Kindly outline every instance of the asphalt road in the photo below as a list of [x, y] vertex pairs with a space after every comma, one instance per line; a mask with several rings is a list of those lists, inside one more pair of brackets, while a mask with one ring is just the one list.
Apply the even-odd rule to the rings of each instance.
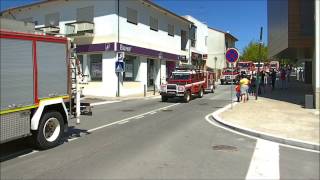
[[1, 145], [1, 179], [243, 179], [255, 177], [272, 177], [284, 179], [319, 179], [319, 153], [301, 150], [266, 142], [236, 134], [213, 125], [205, 120], [205, 116], [230, 103], [230, 86], [219, 86], [215, 94], [206, 94], [202, 99], [195, 99], [188, 103], [184, 103], [174, 100], [164, 103], [157, 99], [130, 100], [95, 106], [91, 117], [82, 117], [81, 125], [75, 127], [71, 124], [69, 136], [65, 143], [53, 149], [39, 152], [31, 148], [22, 140]]

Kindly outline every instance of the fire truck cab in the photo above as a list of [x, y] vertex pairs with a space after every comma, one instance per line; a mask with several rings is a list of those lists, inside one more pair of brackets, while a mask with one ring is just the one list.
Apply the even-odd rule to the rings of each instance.
[[208, 91], [210, 92], [214, 92], [215, 87], [214, 82], [214, 74], [211, 72], [195, 69], [181, 68], [177, 68], [172, 74], [170, 78], [168, 79], [168, 83], [166, 84], [161, 85], [160, 93], [162, 98], [163, 103], [169, 99], [167, 98], [178, 97], [182, 98], [184, 102], [189, 102], [193, 96], [198, 96], [196, 97], [202, 98], [204, 93]]

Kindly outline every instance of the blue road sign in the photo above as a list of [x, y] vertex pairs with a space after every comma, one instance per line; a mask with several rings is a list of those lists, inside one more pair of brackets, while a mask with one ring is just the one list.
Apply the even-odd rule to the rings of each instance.
[[125, 63], [122, 61], [116, 61], [115, 66], [115, 72], [124, 72], [125, 70]]
[[233, 63], [237, 61], [238, 61], [239, 57], [239, 51], [238, 53], [237, 49], [233, 48], [231, 48], [227, 50], [226, 55], [226, 59], [229, 63]]

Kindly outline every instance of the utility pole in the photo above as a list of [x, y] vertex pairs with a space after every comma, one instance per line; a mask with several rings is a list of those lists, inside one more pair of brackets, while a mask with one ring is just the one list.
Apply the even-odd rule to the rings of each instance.
[[[260, 34], [259, 49], [259, 55], [258, 68], [256, 82], [255, 81], [256, 85], [256, 91], [255, 98], [257, 101], [258, 97], [258, 94], [260, 86], [260, 83], [262, 82], [258, 82], [260, 73], [261, 56], [261, 48], [263, 41], [262, 43], [262, 38], [263, 28], [262, 26], [260, 30]], [[262, 81], [262, 79], [259, 80]]]

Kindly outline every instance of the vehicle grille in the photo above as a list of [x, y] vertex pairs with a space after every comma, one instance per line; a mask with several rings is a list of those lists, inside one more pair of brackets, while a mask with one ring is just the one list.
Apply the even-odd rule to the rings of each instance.
[[174, 84], [168, 84], [167, 86], [167, 90], [176, 90], [177, 86]]

